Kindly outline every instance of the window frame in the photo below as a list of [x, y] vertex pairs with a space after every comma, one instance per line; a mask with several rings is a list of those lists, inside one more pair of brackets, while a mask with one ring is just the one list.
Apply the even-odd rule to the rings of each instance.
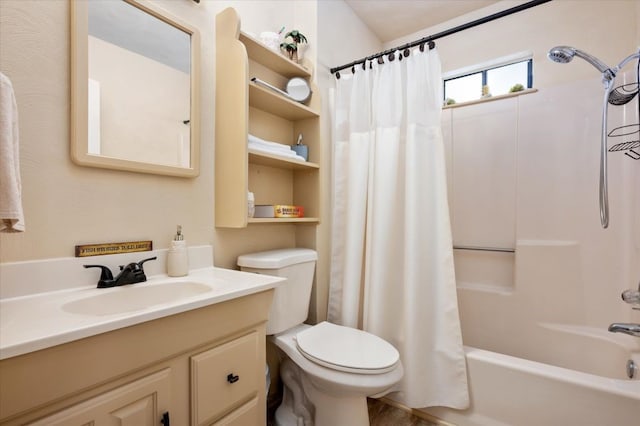
[[[508, 57], [496, 59], [496, 60], [450, 72], [443, 75], [443, 102], [447, 101], [447, 91], [446, 82], [466, 77], [477, 74], [481, 74], [481, 86], [478, 93], [482, 93], [482, 88], [487, 85], [487, 72], [493, 70], [507, 66], [526, 62], [527, 66], [527, 74], [525, 90], [533, 88], [533, 57], [529, 52], [522, 54], [512, 55]], [[475, 99], [463, 102], [473, 102], [482, 99], [482, 95]]]

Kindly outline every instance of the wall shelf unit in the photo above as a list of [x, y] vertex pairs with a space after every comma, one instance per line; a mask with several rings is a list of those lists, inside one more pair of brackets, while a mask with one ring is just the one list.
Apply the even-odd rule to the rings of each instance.
[[[284, 223], [291, 224], [312, 225], [320, 222], [320, 111], [321, 103], [317, 89], [311, 81], [312, 71], [290, 60], [279, 52], [273, 51], [256, 39], [240, 31], [240, 19], [234, 8], [227, 8], [216, 16], [216, 128], [215, 179], [215, 222], [217, 228], [245, 228], [249, 225], [279, 224]], [[303, 134], [303, 143], [309, 146], [309, 162], [303, 162], [249, 149], [248, 142], [249, 133], [265, 140], [291, 145], [295, 143], [299, 134]], [[286, 204], [303, 206], [307, 217], [293, 219], [285, 218], [248, 218], [247, 191], [253, 192], [256, 204]], [[309, 102], [305, 104], [293, 101], [280, 94], [251, 82], [254, 76], [282, 90], [291, 77], [302, 77], [309, 82], [313, 93]], [[303, 226], [294, 231], [297, 245], [314, 248], [315, 243], [315, 227]]]

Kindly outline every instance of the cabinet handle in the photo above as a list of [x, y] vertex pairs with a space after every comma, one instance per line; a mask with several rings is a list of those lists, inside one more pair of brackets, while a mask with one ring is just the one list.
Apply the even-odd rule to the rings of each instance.
[[232, 373], [231, 373], [227, 375], [227, 381], [232, 384], [238, 381], [239, 380], [239, 376]]
[[162, 418], [160, 422], [163, 426], [170, 426], [170, 423], [169, 412], [166, 412], [162, 414]]

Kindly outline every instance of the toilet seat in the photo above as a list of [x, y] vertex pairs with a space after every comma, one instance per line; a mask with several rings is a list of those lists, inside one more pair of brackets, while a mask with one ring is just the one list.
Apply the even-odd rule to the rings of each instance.
[[335, 370], [358, 374], [380, 374], [388, 372], [395, 368], [399, 360], [399, 353], [393, 346], [384, 340], [370, 333], [356, 329], [337, 325], [327, 322], [323, 322], [306, 329], [296, 334], [296, 345], [301, 354], [306, 358], [315, 363]]

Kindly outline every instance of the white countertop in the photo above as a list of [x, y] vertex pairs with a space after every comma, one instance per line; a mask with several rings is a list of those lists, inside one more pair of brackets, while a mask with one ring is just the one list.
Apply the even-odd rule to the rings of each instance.
[[[162, 274], [149, 277], [147, 282], [105, 289], [97, 289], [94, 285], [1, 299], [0, 304], [0, 359], [5, 359], [125, 327], [222, 302], [274, 288], [285, 279], [279, 277], [249, 273], [212, 267], [191, 270], [188, 276], [177, 278], [171, 278]], [[172, 282], [197, 283], [207, 285], [212, 290], [126, 312], [111, 314], [81, 314], [68, 312], [62, 307], [70, 302], [112, 292], [127, 292], [128, 290], [148, 286], [158, 286]]]

